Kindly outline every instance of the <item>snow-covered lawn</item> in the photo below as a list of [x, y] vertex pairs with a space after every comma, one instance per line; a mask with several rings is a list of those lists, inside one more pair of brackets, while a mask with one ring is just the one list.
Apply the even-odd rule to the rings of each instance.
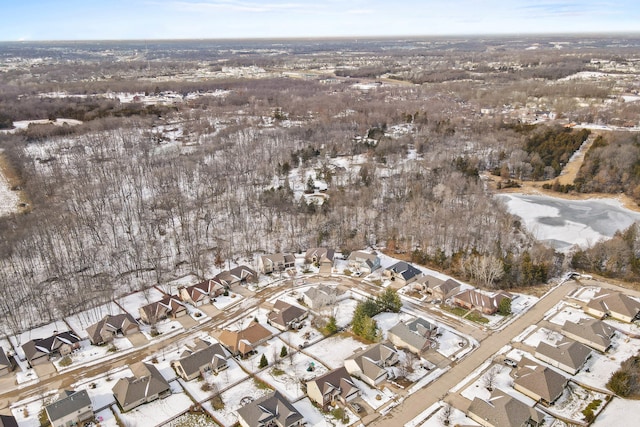
[[306, 347], [323, 339], [323, 334], [312, 326], [309, 321], [306, 321], [301, 329], [297, 330], [291, 330], [281, 333], [279, 337], [283, 341], [289, 346], [297, 349], [306, 342]]
[[[219, 392], [234, 386], [247, 379], [249, 376], [238, 364], [234, 358], [227, 359], [228, 368], [217, 374], [207, 374], [203, 380], [196, 379], [189, 381], [179, 380], [184, 389], [191, 395], [193, 399], [199, 402], [209, 399]], [[215, 386], [208, 390], [202, 390], [205, 383]]]
[[229, 322], [224, 325], [224, 329], [232, 331], [238, 331], [246, 329], [253, 321], [257, 320], [262, 326], [270, 331], [274, 334], [278, 334], [280, 330], [268, 324], [267, 325], [267, 321], [269, 310], [261, 307], [246, 313], [243, 317], [236, 318]]
[[258, 386], [254, 380], [247, 380], [234, 387], [222, 393], [221, 397], [224, 407], [219, 409], [214, 409], [211, 402], [206, 402], [203, 406], [213, 417], [225, 427], [229, 427], [233, 425], [237, 422], [237, 416], [236, 411], [245, 404], [261, 397], [273, 391], [269, 388], [265, 388], [263, 385]]
[[265, 356], [269, 364], [271, 364], [280, 359], [280, 353], [283, 346], [287, 347], [287, 352], [296, 351], [288, 346], [278, 337], [274, 337], [254, 349], [258, 352], [250, 356], [245, 359], [241, 359], [239, 362], [244, 369], [250, 372], [257, 372], [261, 369], [258, 366], [263, 355]]
[[512, 339], [512, 342], [520, 342], [532, 333], [537, 327], [537, 325], [530, 325], [522, 332], [518, 335]]
[[178, 382], [175, 381], [171, 383], [172, 394], [164, 398], [145, 404], [139, 406], [125, 413], [121, 413], [118, 405], [113, 405], [112, 408], [117, 414], [124, 424], [130, 427], [151, 427], [164, 425], [165, 422], [189, 409], [193, 403], [189, 397], [182, 389]]
[[100, 346], [95, 346], [90, 344], [89, 340], [84, 340], [80, 342], [80, 348], [72, 352], [69, 356], [72, 362], [69, 366], [61, 366], [60, 363], [64, 358], [59, 358], [53, 362], [55, 367], [59, 372], [68, 369], [74, 369], [78, 367], [78, 365], [88, 365], [101, 363], [101, 360], [110, 355], [117, 356], [117, 353], [126, 350], [133, 348], [132, 343], [125, 337], [115, 338], [111, 344]]
[[[463, 338], [453, 332], [448, 328], [444, 328], [439, 328], [439, 333], [443, 335], [437, 338], [438, 345], [437, 352], [441, 354], [446, 357], [449, 357], [453, 355], [469, 344], [466, 339]], [[461, 347], [460, 343], [464, 343]]]
[[379, 408], [393, 398], [395, 395], [392, 391], [387, 388], [382, 384], [380, 385], [381, 389], [377, 389], [372, 387], [366, 383], [362, 381], [357, 378], [353, 378], [354, 382], [361, 392], [361, 398], [371, 407], [375, 410]]
[[307, 427], [342, 427], [346, 425], [353, 425], [359, 420], [351, 411], [347, 411], [349, 418], [349, 424], [344, 424], [329, 415], [322, 414], [311, 402], [307, 397], [294, 403], [294, 406], [305, 419]]
[[586, 408], [588, 404], [597, 399], [601, 401], [601, 403], [597, 410], [593, 411], [596, 413], [604, 406], [606, 394], [591, 391], [579, 386], [574, 383], [570, 383], [565, 389], [563, 394], [554, 404], [550, 409], [553, 412], [567, 418], [578, 421], [582, 421], [584, 417], [581, 411]]
[[141, 325], [140, 332], [149, 340], [158, 339], [162, 339], [168, 335], [177, 333], [185, 329], [179, 321], [168, 319], [166, 319], [159, 322], [155, 326], [157, 331], [159, 335], [155, 336], [156, 337], [152, 336], [150, 327], [146, 325]]
[[572, 293], [569, 297], [586, 303], [590, 302], [593, 297], [599, 292], [601, 288], [596, 286], [590, 286], [588, 287], [583, 287], [578, 289]]
[[587, 362], [586, 366], [575, 376], [576, 380], [601, 389], [605, 389], [605, 386], [611, 376], [620, 366], [622, 362], [633, 356], [637, 355], [640, 351], [640, 339], [636, 339], [622, 336], [618, 332], [613, 340], [612, 348], [604, 355], [594, 351], [591, 358]]
[[117, 302], [126, 312], [130, 314], [136, 319], [140, 318], [139, 308], [160, 300], [164, 298], [164, 295], [158, 290], [152, 287], [143, 291], [137, 292], [123, 297], [117, 300]]
[[[322, 375], [329, 370], [318, 361], [307, 355], [301, 353], [297, 353], [283, 358], [281, 358], [277, 366], [270, 367], [259, 373], [258, 377], [275, 388], [291, 401], [296, 400], [304, 396], [303, 392], [300, 388], [301, 381], [305, 381], [310, 380], [317, 376]], [[307, 371], [307, 370], [313, 362], [313, 371]]]
[[557, 306], [556, 314], [552, 315], [548, 320], [552, 323], [563, 326], [565, 322], [570, 321], [575, 323], [582, 319], [593, 318], [585, 313], [582, 309], [571, 306], [561, 301]]
[[367, 347], [368, 345], [358, 341], [349, 336], [341, 335], [335, 335], [305, 349], [306, 353], [311, 354], [330, 369], [334, 369], [343, 366], [345, 359], [353, 355], [353, 353]]
[[626, 426], [630, 426], [637, 425], [640, 412], [640, 401], [623, 399], [615, 397], [604, 410], [596, 419], [592, 426], [597, 427]]
[[399, 322], [405, 322], [413, 319], [414, 316], [403, 312], [395, 313], [391, 313], [383, 312], [385, 313], [380, 313], [373, 317], [377, 323], [378, 328], [382, 333], [384, 339], [386, 339], [388, 330], [395, 326]]
[[215, 301], [211, 303], [218, 309], [222, 310], [234, 304], [238, 303], [244, 299], [242, 295], [231, 292], [230, 291], [228, 296], [221, 295], [216, 297]]
[[552, 345], [555, 344], [563, 339], [563, 335], [557, 332], [544, 328], [539, 328], [526, 338], [523, 343], [534, 348], [536, 348], [541, 341], [544, 341]]
[[95, 418], [99, 423], [100, 427], [119, 427], [118, 422], [113, 412], [110, 408], [108, 408], [95, 413]]
[[535, 401], [513, 389], [513, 379], [510, 375], [512, 369], [504, 365], [498, 364], [492, 364], [472, 383], [461, 392], [462, 396], [472, 401], [476, 397], [487, 400], [490, 398], [492, 392], [487, 389], [489, 379], [493, 376], [492, 384], [493, 388], [496, 388], [525, 403], [529, 406], [533, 406]]
[[[420, 424], [405, 424], [405, 427], [412, 427], [416, 426], [423, 427], [440, 427], [444, 426], [444, 421], [445, 416], [443, 413], [447, 404], [441, 401], [424, 411], [429, 418]], [[468, 426], [479, 426], [479, 424], [469, 418], [460, 410], [450, 406], [451, 410], [449, 417], [449, 426], [456, 426], [461, 425]]]
[[10, 408], [13, 415], [15, 417], [19, 427], [40, 427], [39, 416], [40, 411], [47, 405], [57, 400], [58, 392], [56, 391], [49, 391], [44, 394], [37, 396], [12, 404]]
[[65, 318], [66, 322], [76, 334], [82, 338], [88, 338], [88, 335], [85, 329], [99, 321], [107, 315], [114, 315], [124, 313], [118, 305], [113, 302], [111, 302], [82, 312], [69, 317]]
[[84, 379], [72, 385], [72, 390], [87, 390], [94, 409], [99, 409], [106, 408], [116, 403], [112, 390], [116, 383], [119, 379], [134, 376], [131, 370], [127, 367], [122, 367], [124, 368], [115, 369], [104, 374], [98, 377], [94, 377], [89, 379]]

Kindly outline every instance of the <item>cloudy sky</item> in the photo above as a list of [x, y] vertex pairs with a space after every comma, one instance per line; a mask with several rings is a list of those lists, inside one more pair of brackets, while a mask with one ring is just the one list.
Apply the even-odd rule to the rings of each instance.
[[151, 39], [198, 38], [256, 38], [425, 35], [488, 34], [640, 32], [640, 2], [636, 0], [510, 0], [257, 0], [3, 0], [0, 41], [29, 40]]

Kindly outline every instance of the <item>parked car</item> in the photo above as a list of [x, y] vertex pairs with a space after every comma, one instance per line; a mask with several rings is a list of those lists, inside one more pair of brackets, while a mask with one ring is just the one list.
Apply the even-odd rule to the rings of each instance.
[[507, 358], [504, 359], [504, 364], [511, 367], [515, 367], [517, 366], [517, 362], [511, 359]]

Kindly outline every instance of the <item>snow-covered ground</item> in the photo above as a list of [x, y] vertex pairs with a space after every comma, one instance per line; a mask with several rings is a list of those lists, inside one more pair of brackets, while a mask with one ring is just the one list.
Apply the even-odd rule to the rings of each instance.
[[122, 355], [122, 351], [128, 350], [134, 347], [126, 337], [119, 338], [115, 338], [111, 344], [102, 346], [92, 346], [88, 340], [84, 340], [80, 342], [80, 348], [72, 352], [69, 356], [71, 360], [71, 364], [67, 366], [61, 366], [62, 358], [55, 360], [54, 365], [59, 372], [65, 370], [78, 368], [81, 365], [93, 365], [103, 363], [105, 357], [112, 355], [115, 357]]
[[152, 287], [143, 291], [137, 292], [123, 297], [117, 300], [117, 302], [126, 312], [130, 314], [136, 319], [140, 318], [139, 308], [160, 300], [164, 298], [164, 295], [158, 290]]
[[597, 427], [626, 426], [630, 426], [637, 425], [640, 412], [640, 401], [636, 400], [630, 400], [618, 398], [614, 398], [596, 419], [592, 426]]
[[617, 333], [613, 340], [611, 349], [604, 355], [594, 351], [591, 358], [587, 362], [586, 366], [574, 378], [580, 382], [601, 389], [606, 389], [606, 384], [614, 372], [620, 368], [621, 363], [631, 357], [639, 354], [640, 350], [640, 339], [630, 338]]
[[353, 353], [367, 347], [367, 345], [348, 336], [335, 335], [305, 349], [305, 352], [312, 355], [328, 367], [328, 368], [333, 369], [343, 366], [345, 359], [353, 355]]
[[57, 333], [69, 331], [69, 326], [63, 321], [54, 321], [54, 322], [24, 332], [18, 335], [10, 337], [9, 339], [14, 349], [21, 360], [27, 359], [21, 346], [32, 339], [40, 339], [47, 338]]
[[599, 292], [601, 288], [597, 286], [585, 286], [578, 289], [568, 296], [571, 298], [587, 303]]
[[11, 190], [9, 183], [6, 178], [0, 170], [0, 217], [7, 215], [11, 213], [17, 212], [18, 208], [19, 201], [19, 197], [18, 193]]
[[549, 344], [553, 345], [562, 340], [564, 336], [558, 332], [553, 331], [545, 328], [538, 328], [537, 330], [524, 339], [523, 343], [534, 348], [536, 348], [541, 341], [543, 341]]
[[137, 407], [125, 413], [121, 413], [118, 405], [113, 405], [112, 408], [125, 425], [131, 427], [145, 427], [162, 426], [168, 420], [186, 411], [193, 403], [177, 381], [170, 382], [172, 394], [166, 397]]
[[254, 380], [247, 380], [234, 387], [231, 388], [221, 394], [221, 397], [224, 407], [218, 409], [214, 409], [210, 401], [202, 405], [213, 417], [225, 427], [229, 427], [233, 425], [237, 422], [237, 415], [236, 411], [246, 403], [252, 401], [272, 392], [271, 388], [266, 388], [262, 385], [258, 386]]
[[69, 317], [65, 318], [66, 322], [76, 334], [82, 338], [89, 338], [85, 330], [89, 326], [95, 324], [107, 315], [114, 315], [123, 313], [123, 311], [116, 303], [111, 302], [92, 309], [87, 310]]
[[562, 302], [558, 304], [560, 308], [555, 315], [551, 316], [549, 320], [550, 322], [561, 326], [565, 324], [565, 322], [570, 321], [576, 323], [582, 319], [593, 318], [582, 310], [568, 305]]
[[[317, 360], [305, 354], [299, 353], [292, 354], [283, 358], [278, 357], [279, 361], [278, 365], [266, 369], [258, 374], [259, 378], [272, 386], [291, 401], [297, 400], [305, 396], [300, 387], [302, 381], [310, 380], [315, 377], [322, 375], [329, 370]], [[313, 371], [306, 371], [312, 363]]]

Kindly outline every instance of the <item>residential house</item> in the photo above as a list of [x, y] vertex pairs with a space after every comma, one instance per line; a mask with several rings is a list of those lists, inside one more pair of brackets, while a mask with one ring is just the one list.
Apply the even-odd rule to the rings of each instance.
[[404, 261], [400, 261], [384, 270], [384, 276], [396, 283], [396, 287], [401, 287], [406, 285], [418, 279], [422, 275], [421, 271], [412, 265]]
[[227, 359], [229, 355], [223, 347], [219, 343], [212, 344], [203, 340], [198, 340], [197, 344], [191, 348], [187, 349], [178, 360], [174, 360], [171, 364], [179, 376], [188, 381], [196, 378], [208, 372], [217, 373], [228, 368]]
[[485, 427], [512, 427], [516, 426], [537, 427], [542, 425], [544, 421], [544, 414], [541, 412], [512, 397], [498, 389], [495, 389], [487, 401], [476, 396], [471, 403], [468, 410], [468, 416], [475, 421]]
[[31, 340], [21, 346], [23, 350], [30, 366], [35, 366], [46, 362], [58, 356], [65, 356], [69, 354], [74, 350], [79, 348], [81, 339], [76, 335], [71, 332], [62, 332], [43, 339], [37, 339]]
[[277, 391], [275, 391], [237, 409], [238, 421], [242, 427], [297, 427], [305, 425], [305, 419], [291, 403], [281, 394]]
[[13, 363], [5, 353], [4, 349], [0, 346], [0, 377], [8, 374], [13, 371]]
[[18, 424], [16, 419], [12, 416], [4, 415], [0, 415], [0, 427], [18, 427]]
[[100, 345], [111, 342], [117, 335], [125, 336], [139, 331], [139, 325], [131, 315], [127, 313], [123, 314], [107, 315], [97, 323], [86, 328], [86, 331], [92, 344], [95, 345]]
[[419, 286], [419, 290], [431, 296], [431, 300], [439, 300], [442, 302], [460, 292], [461, 284], [452, 279], [442, 280], [430, 275], [425, 275], [425, 276], [418, 278], [415, 283]]
[[214, 298], [221, 295], [225, 292], [225, 285], [217, 279], [209, 279], [193, 285], [179, 288], [179, 295], [182, 300], [196, 307], [211, 303]]
[[349, 255], [347, 259], [349, 268], [353, 271], [357, 273], [370, 273], [374, 271], [380, 267], [380, 258], [374, 253], [369, 253], [362, 251], [354, 251]]
[[325, 411], [331, 406], [340, 403], [344, 405], [358, 397], [360, 395], [360, 391], [347, 371], [345, 367], [340, 367], [324, 374], [306, 383], [307, 393], [309, 399], [317, 404]]
[[274, 305], [273, 310], [268, 314], [267, 323], [283, 331], [291, 329], [297, 329], [301, 325], [303, 320], [308, 316], [308, 311], [297, 306], [288, 303], [282, 300], [277, 300]]
[[177, 318], [187, 314], [186, 308], [183, 302], [176, 296], [169, 295], [161, 300], [144, 306], [139, 309], [140, 317], [145, 323], [152, 325], [159, 321], [170, 317]]
[[640, 317], [640, 302], [622, 293], [605, 289], [603, 289], [593, 297], [589, 303], [585, 306], [584, 311], [596, 317], [601, 319], [608, 316], [627, 322], [632, 322]]
[[127, 377], [119, 379], [114, 386], [112, 391], [118, 403], [123, 411], [128, 411], [138, 406], [168, 395], [172, 392], [168, 383], [153, 364], [145, 363], [139, 363], [130, 367], [134, 375], [133, 377]]
[[577, 322], [566, 321], [562, 328], [561, 332], [566, 336], [574, 340], [587, 345], [592, 348], [605, 353], [611, 345], [611, 341], [615, 334], [615, 329], [603, 321], [594, 319], [582, 319]]
[[52, 427], [68, 427], [75, 426], [85, 421], [91, 420], [94, 416], [92, 403], [86, 390], [76, 391], [77, 392], [68, 391], [64, 392], [63, 397], [55, 402], [48, 405], [44, 408]]
[[387, 339], [398, 348], [405, 348], [418, 355], [427, 350], [437, 345], [436, 336], [438, 330], [437, 326], [422, 318], [416, 318], [406, 323], [400, 322], [387, 331]]
[[274, 254], [260, 256], [258, 260], [258, 266], [261, 273], [265, 274], [269, 274], [273, 272], [279, 272], [295, 266], [295, 257], [291, 254], [278, 253]]
[[308, 250], [305, 254], [305, 262], [311, 264], [317, 264], [319, 267], [319, 273], [324, 276], [328, 276], [331, 275], [334, 262], [335, 252], [333, 249], [321, 248], [313, 248]]
[[498, 310], [500, 302], [506, 298], [513, 299], [512, 295], [504, 291], [499, 291], [489, 295], [474, 289], [470, 289], [453, 296], [453, 303], [464, 308], [471, 310], [477, 310], [485, 314], [490, 315], [495, 314]]
[[307, 291], [303, 293], [303, 301], [311, 310], [318, 310], [325, 306], [330, 306], [335, 304], [340, 294], [336, 287], [331, 287], [322, 284], [309, 288]]
[[574, 375], [582, 368], [589, 358], [592, 350], [588, 347], [576, 341], [566, 338], [554, 345], [541, 341], [538, 345], [535, 352], [535, 357], [549, 364], [573, 375]]
[[547, 407], [552, 404], [562, 395], [569, 380], [559, 373], [548, 367], [539, 364], [527, 358], [523, 358], [521, 362], [518, 364], [518, 368], [514, 375], [515, 378], [513, 388]]
[[252, 269], [244, 265], [240, 265], [232, 269], [219, 273], [216, 277], [227, 289], [236, 284], [257, 283], [258, 281], [258, 276], [256, 272]]
[[375, 387], [387, 379], [390, 375], [387, 368], [397, 364], [399, 360], [399, 356], [395, 348], [389, 343], [378, 343], [372, 345], [365, 349], [356, 353], [344, 361], [344, 366], [351, 375], [357, 376], [372, 386]]
[[266, 341], [273, 336], [272, 332], [257, 322], [252, 322], [250, 326], [240, 331], [234, 331], [224, 330], [219, 334], [218, 339], [222, 345], [226, 347], [232, 355], [239, 355], [244, 357], [256, 351], [255, 348]]

